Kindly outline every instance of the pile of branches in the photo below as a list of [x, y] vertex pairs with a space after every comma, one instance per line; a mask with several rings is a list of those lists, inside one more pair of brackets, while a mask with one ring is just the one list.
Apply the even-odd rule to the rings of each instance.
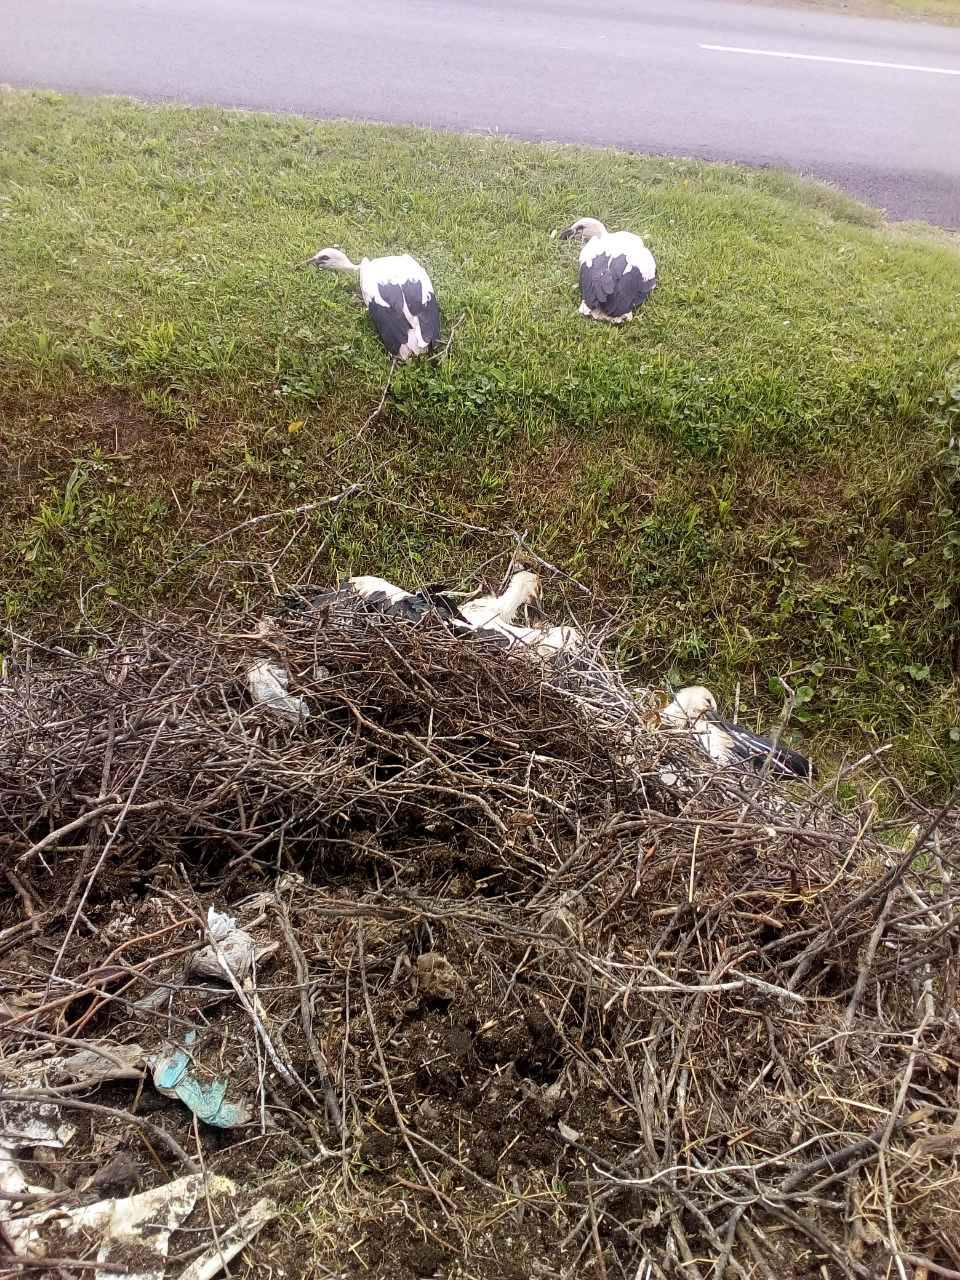
[[[548, 665], [445, 630], [359, 611], [277, 617], [141, 623], [81, 654], [34, 647], [18, 652], [0, 688], [0, 853], [10, 892], [0, 920], [0, 952], [64, 927], [95, 932], [117, 907], [149, 896], [159, 868], [181, 868], [201, 902], [284, 879], [286, 936], [329, 936], [319, 969], [296, 946], [289, 982], [329, 1032], [309, 1046], [339, 1102], [336, 1141], [360, 1150], [372, 1124], [395, 1137], [418, 1175], [391, 1185], [420, 1188], [442, 1211], [430, 1234], [487, 1275], [490, 1231], [474, 1240], [444, 1188], [451, 1166], [462, 1183], [461, 1214], [525, 1199], [510, 1169], [525, 1147], [519, 1128], [491, 1165], [464, 1158], [463, 1127], [491, 1133], [490, 1099], [512, 1079], [518, 1116], [534, 1101], [553, 1147], [525, 1160], [567, 1187], [529, 1245], [525, 1274], [630, 1276], [960, 1275], [958, 1129], [958, 814], [948, 808], [885, 826], [869, 798], [841, 806], [834, 790], [716, 769], [686, 737], [651, 727], [648, 706], [597, 653]], [[408, 1028], [411, 985], [419, 1017], [466, 1031], [455, 1087]], [[249, 669], [266, 659], [284, 671], [308, 715], [288, 718], [250, 694]], [[418, 1124], [409, 1118], [433, 1096], [445, 1102]]]

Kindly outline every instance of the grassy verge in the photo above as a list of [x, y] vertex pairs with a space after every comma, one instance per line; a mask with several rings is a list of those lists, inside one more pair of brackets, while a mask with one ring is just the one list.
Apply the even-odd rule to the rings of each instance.
[[915, 20], [947, 25], [960, 25], [960, 0], [788, 0], [793, 5], [809, 8], [827, 9], [855, 16]]
[[[736, 168], [376, 127], [8, 93], [1, 98], [0, 443], [11, 461], [0, 479], [0, 591], [7, 618], [21, 630], [100, 618], [113, 600], [138, 609], [256, 595], [306, 571], [320, 581], [355, 570], [459, 578], [510, 556], [519, 529], [538, 551], [625, 609], [624, 651], [652, 678], [705, 679], [773, 712], [768, 680], [781, 673], [803, 692], [799, 716], [822, 751], [869, 734], [896, 738], [895, 760], [922, 785], [938, 789], [957, 766], [956, 687], [950, 680], [958, 592], [951, 558], [960, 536], [942, 459], [957, 401], [949, 396], [960, 331], [960, 258], [950, 246], [885, 231], [872, 212], [821, 186]], [[377, 420], [356, 436], [382, 397], [388, 365], [348, 281], [292, 269], [309, 252], [332, 241], [356, 256], [407, 247], [429, 265], [454, 334], [447, 360], [398, 370]], [[653, 303], [622, 333], [577, 318], [575, 253], [548, 233], [585, 212], [643, 232], [659, 257], [662, 283]], [[356, 481], [363, 492], [341, 505], [259, 523], [211, 544], [224, 531], [266, 513], [311, 503]]]

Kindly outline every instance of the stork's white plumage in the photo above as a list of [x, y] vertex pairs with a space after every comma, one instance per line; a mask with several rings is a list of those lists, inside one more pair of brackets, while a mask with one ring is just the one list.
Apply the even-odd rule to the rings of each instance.
[[460, 613], [475, 626], [483, 627], [493, 622], [512, 623], [521, 607], [538, 601], [540, 593], [538, 574], [522, 569], [511, 576], [503, 593], [479, 596], [458, 606]]
[[550, 661], [563, 653], [572, 654], [579, 652], [583, 645], [583, 638], [575, 628], [566, 625], [546, 628], [526, 627], [494, 621], [480, 629], [483, 633], [495, 636], [509, 648], [524, 650]]
[[560, 233], [560, 239], [579, 238], [583, 243], [579, 257], [579, 277], [581, 297], [580, 315], [621, 325], [631, 319], [635, 310], [647, 300], [657, 285], [655, 259], [640, 236], [627, 231], [609, 232], [601, 221], [591, 218], [581, 218]]
[[691, 686], [679, 690], [670, 704], [660, 712], [661, 719], [669, 726], [693, 733], [704, 752], [721, 765], [741, 765], [760, 770], [769, 762], [770, 771], [781, 775], [811, 778], [816, 775], [812, 762], [798, 752], [764, 738], [720, 717], [715, 696], [703, 686]]
[[304, 263], [323, 270], [357, 271], [363, 300], [385, 347], [392, 356], [403, 361], [430, 351], [439, 338], [441, 317], [432, 282], [424, 267], [407, 253], [362, 260], [356, 265], [340, 249], [329, 247], [320, 251]]

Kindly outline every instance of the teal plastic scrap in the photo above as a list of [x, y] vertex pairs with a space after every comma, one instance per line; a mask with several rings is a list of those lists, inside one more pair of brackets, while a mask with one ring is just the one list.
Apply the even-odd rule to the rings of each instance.
[[191, 1070], [191, 1056], [187, 1051], [196, 1042], [196, 1032], [190, 1031], [183, 1037], [186, 1049], [174, 1047], [163, 1053], [149, 1056], [146, 1060], [151, 1069], [154, 1086], [162, 1095], [179, 1099], [204, 1123], [214, 1127], [233, 1128], [249, 1123], [253, 1113], [246, 1103], [225, 1101], [229, 1082], [224, 1076], [205, 1083], [198, 1080]]

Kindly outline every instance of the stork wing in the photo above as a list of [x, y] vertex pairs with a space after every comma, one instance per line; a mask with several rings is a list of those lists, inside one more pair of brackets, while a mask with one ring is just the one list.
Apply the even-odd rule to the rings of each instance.
[[628, 262], [627, 256], [622, 253], [614, 257], [602, 252], [596, 254], [590, 261], [581, 263], [579, 275], [582, 298], [589, 308], [614, 317], [624, 315], [641, 305], [657, 285], [654, 279], [645, 279], [640, 269]]
[[433, 345], [439, 337], [441, 317], [437, 300], [432, 291], [426, 292], [421, 280], [409, 279], [401, 283], [378, 282], [377, 289], [379, 296], [370, 298], [368, 310], [384, 344], [395, 356], [408, 339], [413, 321], [419, 321], [420, 332], [426, 345]]
[[815, 767], [811, 761], [798, 752], [780, 744], [776, 744], [737, 725], [715, 717], [711, 717], [712, 723], [716, 724], [729, 739], [731, 757], [733, 761], [749, 765], [759, 771], [769, 758], [771, 771], [775, 773], [809, 779], [816, 776]]
[[317, 610], [327, 607], [342, 607], [345, 603], [355, 599], [354, 593], [343, 587], [331, 589], [306, 587], [282, 593], [277, 600], [277, 610], [280, 614], [295, 613]]

